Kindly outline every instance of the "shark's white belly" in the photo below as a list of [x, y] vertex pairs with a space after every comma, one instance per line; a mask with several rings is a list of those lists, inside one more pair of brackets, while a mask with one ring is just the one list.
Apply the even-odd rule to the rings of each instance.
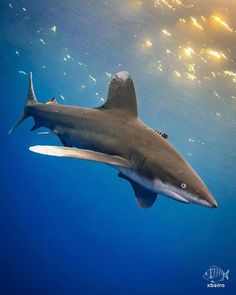
[[162, 182], [157, 179], [154, 181], [144, 177], [135, 171], [133, 170], [122, 167], [118, 167], [118, 170], [123, 174], [132, 180], [136, 182], [144, 187], [149, 190], [157, 193], [161, 193], [163, 189], [163, 185]]

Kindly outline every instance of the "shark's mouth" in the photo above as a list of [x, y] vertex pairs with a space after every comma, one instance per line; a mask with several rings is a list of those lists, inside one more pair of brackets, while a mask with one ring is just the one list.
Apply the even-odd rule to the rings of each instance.
[[189, 203], [191, 202], [179, 194], [169, 189], [164, 189], [163, 194], [177, 201], [184, 203]]
[[177, 201], [184, 203], [190, 203], [190, 199], [184, 196], [182, 195], [184, 194], [178, 194], [180, 193], [176, 192], [176, 189], [173, 189], [172, 186], [164, 184], [163, 182], [158, 179], [156, 179], [153, 184], [156, 192], [164, 195]]
[[169, 197], [177, 201], [185, 203], [193, 203], [206, 207], [210, 208], [217, 207], [217, 205], [212, 204], [206, 200], [200, 198], [189, 194], [190, 195], [183, 196], [183, 193], [181, 196], [179, 193], [172, 190], [168, 188], [165, 188], [162, 193], [168, 197]]

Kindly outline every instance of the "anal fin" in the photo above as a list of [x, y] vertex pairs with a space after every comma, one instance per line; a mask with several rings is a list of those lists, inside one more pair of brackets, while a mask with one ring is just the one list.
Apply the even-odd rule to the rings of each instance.
[[45, 131], [39, 132], [36, 134], [41, 135], [58, 135], [58, 132], [55, 130], [51, 130], [49, 131]]
[[138, 205], [142, 208], [150, 208], [153, 204], [155, 201], [157, 197], [157, 193], [151, 191], [147, 189], [141, 185], [131, 179], [120, 172], [119, 172], [118, 176], [121, 178], [126, 179], [131, 185], [134, 191], [137, 201]]

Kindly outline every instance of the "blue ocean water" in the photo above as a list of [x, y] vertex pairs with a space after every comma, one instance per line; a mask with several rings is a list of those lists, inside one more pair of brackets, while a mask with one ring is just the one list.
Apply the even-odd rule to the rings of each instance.
[[[229, 280], [224, 281], [226, 287], [211, 291], [226, 294], [236, 294], [236, 196], [235, 120], [236, 108], [235, 101], [229, 98], [236, 90], [225, 82], [221, 84], [215, 82], [214, 87], [189, 80], [176, 81], [169, 73], [155, 71], [150, 65], [164, 56], [161, 50], [144, 51], [141, 40], [153, 37], [160, 22], [149, 5], [138, 12], [135, 1], [43, 1], [34, 2], [29, 0], [9, 1], [2, 0], [0, 4], [1, 100], [1, 147], [0, 240], [0, 294], [117, 294], [121, 295], [168, 294], [206, 294], [210, 292], [203, 277], [210, 265], [217, 265], [225, 271], [230, 269]], [[61, 144], [54, 136], [41, 136], [29, 131], [33, 123], [31, 119], [26, 120], [11, 136], [6, 134], [21, 114], [26, 96], [29, 71], [33, 72], [35, 93], [39, 101], [46, 101], [54, 95], [60, 103], [90, 107], [101, 105], [106, 98], [111, 75], [122, 70], [129, 71], [134, 81], [138, 100], [140, 118], [151, 127], [165, 131], [169, 136], [169, 142], [178, 149], [202, 177], [217, 200], [219, 208], [209, 209], [194, 205], [184, 205], [160, 195], [153, 207], [145, 211], [137, 207], [130, 184], [117, 177], [117, 172], [105, 165], [83, 161], [40, 156], [29, 152], [27, 147], [37, 144]], [[171, 16], [162, 12], [159, 16], [171, 25]], [[221, 98], [211, 95], [214, 89], [224, 92]]]

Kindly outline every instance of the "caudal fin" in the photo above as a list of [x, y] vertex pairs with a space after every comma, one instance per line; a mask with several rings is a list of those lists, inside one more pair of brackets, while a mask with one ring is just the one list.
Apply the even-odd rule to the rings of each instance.
[[9, 130], [8, 135], [9, 135], [23, 122], [28, 116], [25, 114], [23, 114], [12, 128]]
[[225, 277], [228, 281], [229, 277], [228, 274], [229, 276], [229, 268], [224, 274], [224, 279]]
[[32, 73], [30, 72], [28, 88], [28, 92], [25, 104], [23, 113], [19, 119], [16, 123], [10, 130], [8, 134], [10, 135], [20, 124], [21, 123], [29, 116], [26, 111], [26, 107], [33, 104], [37, 102], [37, 100], [34, 91], [32, 77]]

